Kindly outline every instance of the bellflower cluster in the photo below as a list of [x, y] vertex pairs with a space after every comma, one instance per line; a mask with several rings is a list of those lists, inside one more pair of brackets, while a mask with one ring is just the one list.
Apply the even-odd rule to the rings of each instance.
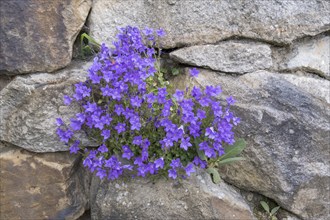
[[[186, 177], [195, 172], [195, 167], [208, 168], [208, 161], [221, 157], [224, 153], [224, 144], [234, 144], [234, 138], [233, 127], [240, 121], [230, 110], [230, 106], [236, 101], [231, 97], [227, 98], [225, 103], [221, 103], [217, 98], [222, 91], [220, 87], [208, 86], [204, 89], [196, 87], [184, 91], [178, 90], [172, 92], [160, 82], [159, 53], [154, 48], [158, 39], [166, 34], [163, 30], [146, 29], [142, 31], [135, 27], [120, 28], [113, 49], [109, 49], [106, 45], [102, 44], [100, 52], [94, 59], [93, 65], [89, 68], [87, 81], [74, 84], [75, 91], [72, 96], [64, 95], [64, 105], [71, 105], [78, 102], [82, 109], [66, 124], [60, 117], [56, 121], [58, 126], [57, 133], [61, 141], [68, 145], [71, 153], [82, 152], [85, 156], [82, 164], [102, 179], [106, 178], [113, 180], [121, 176], [124, 171], [142, 177], [157, 174], [164, 174], [171, 178]], [[99, 147], [91, 150], [84, 147], [76, 134], [82, 130], [97, 142]], [[199, 72], [194, 67], [190, 72], [192, 77], [196, 77]]]

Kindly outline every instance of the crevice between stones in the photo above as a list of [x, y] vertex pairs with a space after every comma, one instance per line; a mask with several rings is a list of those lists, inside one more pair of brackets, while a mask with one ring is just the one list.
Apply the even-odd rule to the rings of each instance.
[[279, 205], [278, 204], [275, 200], [266, 196], [255, 191], [250, 191], [243, 189], [239, 188], [238, 186], [234, 185], [231, 183], [222, 179], [225, 183], [237, 189], [251, 209], [251, 212], [252, 210], [254, 216], [259, 220], [263, 220], [265, 216], [266, 212], [261, 206], [259, 202], [264, 201], [270, 205], [270, 209], [271, 209], [277, 206], [280, 206], [280, 208], [276, 216], [280, 218], [277, 219], [284, 219], [290, 216], [290, 217], [294, 217], [297, 219], [301, 219], [298, 215], [283, 207]]

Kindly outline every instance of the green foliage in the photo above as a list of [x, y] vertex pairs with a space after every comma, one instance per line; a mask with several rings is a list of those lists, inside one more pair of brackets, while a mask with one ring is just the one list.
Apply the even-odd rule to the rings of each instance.
[[277, 212], [280, 208], [280, 206], [277, 206], [273, 208], [270, 211], [270, 208], [268, 204], [264, 201], [261, 201], [260, 203], [263, 209], [267, 212], [268, 216], [268, 219], [271, 220], [277, 220], [277, 217], [275, 216]]
[[[195, 99], [195, 104], [196, 108], [193, 113], [196, 114], [197, 108], [204, 109], [206, 116], [199, 129], [203, 135], [197, 138], [189, 138], [193, 141], [190, 145], [191, 147], [184, 150], [179, 141], [175, 141], [165, 148], [163, 153], [160, 140], [170, 134], [174, 136], [171, 132], [166, 133], [163, 128], [156, 128], [154, 124], [157, 119], [162, 113], [165, 105], [155, 102], [149, 106], [144, 103], [139, 108], [139, 119], [141, 116], [141, 128], [146, 133], [132, 129], [131, 131], [115, 132], [113, 127], [108, 127], [109, 131], [112, 129], [110, 138], [103, 143], [107, 145], [107, 152], [103, 154], [104, 159], [108, 159], [113, 155], [122, 155], [123, 151], [122, 146], [127, 145], [135, 156], [142, 156], [142, 151], [139, 146], [132, 144], [132, 137], [137, 136], [142, 134], [143, 138], [147, 138], [151, 145], [147, 152], [150, 156], [149, 161], [153, 162], [161, 156], [165, 162], [164, 170], [169, 170], [171, 161], [179, 159], [182, 163], [182, 166], [186, 168], [194, 159], [196, 155], [203, 161], [204, 167], [211, 176], [214, 183], [218, 184], [221, 180], [218, 169], [220, 166], [244, 160], [244, 158], [237, 156], [244, 150], [246, 143], [243, 139], [239, 139], [232, 145], [224, 145], [224, 154], [219, 157], [214, 157], [206, 156], [204, 150], [200, 150], [200, 143], [213, 140], [204, 135], [207, 127], [214, 126], [215, 117], [210, 106], [204, 107]], [[158, 52], [153, 55], [156, 61], [154, 64], [156, 70], [153, 76], [145, 79], [146, 85], [146, 90], [148, 94], [159, 95], [160, 88], [164, 88], [169, 91], [172, 90], [166, 76], [170, 75], [175, 76], [180, 74], [179, 67], [174, 64], [167, 66], [161, 67], [160, 61], [161, 49], [158, 49]], [[169, 111], [168, 119], [176, 125], [182, 125], [185, 136], [189, 137], [188, 132], [188, 121], [184, 127], [178, 112], [182, 112], [186, 107], [171, 94], [166, 96], [172, 102]], [[94, 39], [85, 32], [80, 37], [81, 57], [86, 57], [101, 51], [101, 45]], [[98, 106], [103, 106], [108, 104], [107, 109], [112, 112], [116, 103], [115, 101], [109, 102], [109, 95], [104, 96], [99, 87], [103, 89], [108, 84], [103, 79], [98, 86], [92, 85], [93, 93], [90, 101], [96, 102]], [[137, 86], [131, 86], [128, 93], [122, 94], [125, 98], [121, 103], [125, 108], [132, 107], [131, 100], [132, 97], [128, 97], [128, 94], [141, 94]], [[113, 117], [112, 124], [117, 125], [120, 123], [126, 123], [123, 116]], [[101, 132], [97, 130], [91, 133], [91, 138], [100, 137], [99, 142], [102, 146], [102, 141]], [[191, 88], [188, 87], [182, 98], [191, 99]], [[215, 95], [208, 95], [213, 97], [212, 102], [221, 105], [216, 100]], [[115, 62], [116, 57], [109, 57], [108, 61]], [[147, 56], [147, 54], [143, 55], [139, 54], [139, 58]], [[178, 177], [181, 174], [179, 169]], [[154, 121], [149, 121], [150, 117]], [[218, 156], [222, 153], [221, 151]]]
[[[245, 158], [241, 157], [237, 157], [245, 148], [246, 147], [246, 143], [244, 139], [238, 139], [233, 145], [229, 145], [225, 146], [225, 153], [220, 157], [216, 159], [211, 159], [207, 160], [206, 155], [205, 157], [204, 152], [198, 150], [198, 147], [197, 150], [198, 156], [203, 160], [204, 160], [208, 161], [209, 165], [209, 169], [212, 168], [212, 172], [211, 175], [212, 179], [215, 184], [219, 183], [221, 181], [218, 181], [218, 176], [220, 179], [220, 175], [217, 169], [214, 169], [226, 164], [230, 164], [231, 163], [245, 160]], [[199, 146], [197, 142], [195, 142], [195, 146]]]
[[208, 168], [206, 171], [211, 175], [212, 181], [216, 184], [220, 183], [221, 181], [220, 175], [217, 169], [213, 168]]
[[86, 33], [82, 33], [80, 37], [80, 42], [81, 54], [82, 58], [85, 58], [85, 56], [89, 56], [97, 53], [100, 49], [101, 45], [94, 39]]

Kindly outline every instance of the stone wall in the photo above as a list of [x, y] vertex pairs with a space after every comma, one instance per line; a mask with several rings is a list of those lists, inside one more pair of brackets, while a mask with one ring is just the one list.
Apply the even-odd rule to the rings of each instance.
[[[329, 219], [330, 193], [330, 69], [330, 2], [325, 0], [274, 1], [254, 0], [224, 1], [206, 0], [76, 0], [55, 1], [32, 0], [2, 0], [0, 4], [0, 129], [1, 199], [0, 219], [76, 219], [89, 209], [91, 219], [260, 219], [259, 200], [266, 200], [281, 207], [278, 217], [282, 219]], [[113, 41], [117, 26], [133, 25], [140, 27], [163, 28], [167, 34], [162, 44], [167, 61], [179, 67], [180, 73], [172, 82], [179, 88], [185, 87], [187, 82], [187, 67], [197, 67], [201, 73], [193, 83], [200, 86], [221, 85], [224, 95], [233, 95], [237, 100], [234, 111], [243, 119], [236, 132], [249, 143], [242, 154], [247, 160], [221, 168], [223, 183], [215, 186], [201, 170], [195, 177], [178, 185], [173, 182], [158, 182], [153, 184], [145, 180], [108, 182], [99, 180], [86, 172], [81, 165], [80, 158], [69, 155], [67, 147], [59, 142], [55, 134], [55, 117], [69, 117], [75, 110], [62, 104], [62, 95], [72, 92], [71, 84], [85, 79], [90, 61], [73, 59], [74, 43], [83, 27], [96, 40], [109, 44]], [[86, 145], [93, 146], [85, 137], [81, 134]]]

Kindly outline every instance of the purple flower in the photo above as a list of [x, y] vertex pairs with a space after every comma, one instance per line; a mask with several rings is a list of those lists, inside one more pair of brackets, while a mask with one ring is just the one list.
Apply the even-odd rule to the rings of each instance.
[[156, 173], [157, 169], [155, 166], [155, 164], [151, 162], [149, 162], [147, 166], [148, 168], [149, 173], [153, 175], [154, 174]]
[[194, 165], [191, 163], [189, 163], [185, 168], [185, 170], [188, 177], [189, 175], [190, 177], [191, 173], [196, 172], [194, 168]]
[[173, 141], [169, 138], [165, 138], [160, 141], [160, 142], [163, 148], [164, 148], [164, 147], [168, 149], [169, 148], [173, 146]]
[[148, 172], [148, 166], [144, 164], [142, 164], [136, 169], [138, 170], [138, 174], [136, 175], [140, 176], [145, 177]]
[[143, 138], [142, 146], [145, 147], [149, 147], [150, 146], [150, 142], [146, 137], [144, 140]]
[[209, 148], [208, 144], [205, 140], [203, 143], [202, 141], [199, 145], [199, 148], [200, 150], [204, 150], [208, 148]]
[[102, 145], [98, 147], [98, 151], [102, 153], [104, 153], [108, 152], [108, 149], [105, 144], [102, 144]]
[[144, 34], [148, 36], [148, 35], [152, 35], [153, 33], [153, 29], [149, 28], [145, 28], [143, 32], [144, 32]]
[[126, 125], [125, 123], [118, 123], [115, 127], [116, 131], [117, 129], [118, 134], [122, 133], [122, 132], [126, 131], [126, 127], [125, 129]]
[[129, 165], [123, 165], [122, 168], [125, 169], [132, 171], [134, 167], [133, 166], [128, 164]]
[[216, 157], [216, 154], [213, 148], [207, 147], [209, 148], [204, 149], [204, 152], [207, 157], [211, 158]]
[[170, 165], [173, 169], [178, 168], [180, 168], [182, 166], [181, 163], [180, 158], [176, 158], [178, 159], [173, 159]]
[[122, 105], [120, 104], [116, 104], [115, 106], [115, 110], [114, 110], [117, 115], [120, 116], [124, 111], [124, 109]]
[[160, 29], [156, 31], [156, 32], [159, 37], [164, 37], [166, 33], [165, 32], [163, 29]]
[[168, 176], [173, 179], [176, 179], [177, 177], [177, 173], [175, 169], [169, 169], [168, 172]]
[[197, 112], [197, 117], [201, 119], [201, 120], [205, 118], [206, 118], [206, 112], [204, 110], [198, 109]]
[[56, 122], [57, 126], [61, 126], [65, 124], [64, 123], [61, 118], [56, 118]]
[[65, 143], [68, 143], [72, 136], [73, 136], [73, 132], [71, 130], [67, 130], [65, 131], [60, 128], [57, 129], [57, 135], [61, 138], [59, 139]]
[[106, 97], [108, 96], [108, 97], [112, 96], [113, 89], [111, 89], [107, 84], [106, 87], [101, 87], [102, 95]]
[[216, 142], [214, 142], [213, 147], [218, 153], [219, 156], [221, 156], [225, 153], [224, 149], [220, 143]]
[[97, 168], [97, 171], [96, 176], [99, 176], [101, 180], [105, 177], [107, 176], [107, 174], [106, 170], [105, 170], [101, 168]]
[[205, 131], [205, 136], [211, 138], [209, 139], [214, 139], [216, 136], [216, 132], [215, 132], [213, 127], [207, 127]]
[[136, 157], [134, 161], [134, 164], [140, 166], [143, 164], [142, 158], [140, 157]]
[[103, 130], [101, 134], [103, 136], [104, 140], [107, 140], [110, 136], [110, 130]]
[[153, 103], [156, 101], [157, 96], [156, 96], [152, 93], [146, 95], [147, 99], [147, 102], [152, 104]]
[[189, 129], [189, 131], [190, 135], [191, 135], [195, 138], [200, 136], [201, 135], [200, 132], [200, 127], [201, 123], [199, 122], [200, 123], [192, 124], [188, 127]]
[[117, 89], [111, 89], [111, 93], [110, 96], [115, 100], [120, 101], [121, 99], [121, 94], [119, 90]]
[[76, 84], [75, 83], [76, 90], [74, 96], [73, 94], [74, 98], [78, 101], [83, 99], [81, 98], [88, 97], [90, 96], [91, 89], [86, 86], [81, 82]]
[[75, 140], [74, 142], [70, 147], [70, 153], [73, 154], [78, 154], [76, 153], [80, 150], [79, 146], [80, 142], [79, 140]]
[[86, 157], [83, 162], [84, 167], [88, 167], [88, 168], [92, 166], [93, 163], [90, 157]]
[[64, 104], [66, 105], [70, 105], [72, 101], [72, 99], [67, 95], [65, 95], [64, 98]]
[[81, 121], [73, 119], [69, 120], [71, 121], [71, 124], [70, 125], [73, 131], [74, 130], [75, 131], [80, 130], [83, 123]]
[[223, 114], [222, 107], [219, 102], [218, 102], [214, 101], [216, 102], [211, 102], [212, 109], [215, 116], [220, 117], [222, 117]]
[[141, 154], [141, 157], [142, 161], [147, 161], [149, 155], [148, 150], [148, 148], [147, 147], [143, 147]]
[[235, 103], [237, 101], [231, 96], [227, 98], [226, 99], [226, 100], [229, 106], [230, 105], [231, 105]]
[[195, 156], [193, 162], [197, 167], [198, 165], [203, 169], [205, 169], [207, 165], [206, 161], [201, 160], [198, 156]]
[[233, 117], [233, 123], [234, 125], [238, 125], [240, 122], [240, 118], [236, 117]]
[[206, 107], [209, 106], [209, 105], [212, 101], [209, 97], [205, 96], [199, 100], [199, 102], [202, 107]]
[[84, 106], [86, 112], [91, 112], [92, 113], [96, 111], [97, 109], [97, 104], [95, 103], [86, 102], [88, 103], [85, 105]]
[[140, 107], [142, 103], [142, 99], [141, 99], [137, 96], [134, 97], [130, 99], [131, 103], [132, 106], [135, 107]]
[[175, 101], [181, 102], [183, 100], [184, 96], [184, 92], [180, 90], [177, 89], [175, 93], [174, 92], [173, 97], [177, 100]]
[[165, 104], [164, 105], [162, 112], [162, 116], [167, 117], [169, 117], [171, 113], [172, 100], [171, 102], [171, 100], [167, 100]]
[[128, 147], [130, 146], [124, 145], [122, 147], [123, 152], [122, 157], [123, 158], [125, 158], [129, 160], [132, 159], [130, 158], [134, 156], [134, 155], [130, 148]]
[[158, 168], [162, 168], [160, 169], [164, 168], [164, 159], [162, 158], [160, 158], [156, 160], [155, 159], [154, 163], [157, 169]]
[[199, 73], [199, 72], [200, 71], [195, 68], [194, 68], [190, 70], [190, 75], [193, 77], [197, 77]]
[[104, 70], [103, 72], [103, 76], [104, 80], [108, 83], [115, 78], [114, 77], [114, 76], [112, 72], [110, 71]]
[[91, 69], [89, 71], [89, 77], [93, 84], [99, 84], [102, 78], [102, 76], [100, 76], [96, 73], [98, 72], [96, 72]]
[[[102, 179], [106, 177], [110, 180], [116, 179], [122, 175], [124, 170], [134, 171], [134, 175], [145, 177], [149, 174], [153, 175], [164, 169], [172, 179], [185, 178], [195, 172], [195, 165], [205, 169], [209, 164], [193, 154], [192, 141], [199, 136], [202, 141], [198, 147], [208, 158], [224, 155], [223, 143], [234, 144], [234, 135], [233, 128], [240, 120], [230, 110], [230, 106], [236, 101], [231, 97], [227, 97], [227, 106], [222, 107], [215, 97], [221, 93], [221, 86], [206, 86], [204, 90], [194, 86], [191, 92], [178, 90], [173, 93], [167, 92], [167, 87], [159, 88], [158, 77], [155, 73], [158, 71], [156, 47], [162, 46], [154, 39], [165, 36], [164, 29], [155, 30], [147, 28], [142, 31], [135, 27], [119, 28], [119, 33], [113, 47], [109, 48], [102, 44], [100, 53], [95, 57], [94, 62], [88, 71], [88, 80], [75, 84], [75, 91], [73, 96], [64, 95], [64, 104], [69, 105], [74, 100], [83, 107], [81, 112], [69, 119], [69, 130], [61, 118], [56, 118], [56, 123], [59, 127], [56, 132], [60, 139], [69, 146], [71, 153], [77, 153], [81, 142], [74, 140], [74, 132], [86, 127], [86, 134], [93, 135], [93, 138], [104, 140], [96, 150], [85, 148], [86, 158], [82, 161], [85, 167]], [[121, 152], [120, 158], [131, 160], [132, 164], [122, 165], [118, 157], [113, 155]], [[199, 73], [198, 68], [192, 68], [189, 73], [193, 77], [197, 77]], [[185, 151], [187, 154], [181, 164], [181, 159]], [[111, 150], [106, 147], [111, 143], [117, 143], [111, 145]], [[171, 159], [163, 157], [165, 154], [170, 155]]]
[[203, 93], [201, 92], [200, 88], [194, 86], [191, 92], [191, 95], [197, 100], [198, 100], [202, 97]]
[[216, 87], [210, 86], [206, 86], [205, 90], [205, 94], [210, 97], [213, 97], [219, 95], [222, 91], [220, 87], [221, 86]]
[[157, 99], [160, 104], [162, 104], [166, 102], [166, 97], [167, 93], [166, 88], [159, 88], [158, 91]]
[[181, 148], [187, 151], [190, 146], [191, 146], [193, 145], [189, 142], [190, 140], [190, 139], [188, 136], [187, 138], [183, 138], [181, 141], [180, 148]]
[[133, 142], [132, 143], [139, 146], [140, 145], [142, 145], [142, 140], [143, 140], [142, 136], [136, 136], [133, 138]]
[[76, 116], [77, 120], [81, 122], [82, 123], [84, 123], [86, 118], [85, 114], [81, 113], [77, 113]]
[[95, 128], [97, 128], [101, 130], [104, 128], [104, 122], [97, 117], [97, 118], [94, 119], [94, 124]]

